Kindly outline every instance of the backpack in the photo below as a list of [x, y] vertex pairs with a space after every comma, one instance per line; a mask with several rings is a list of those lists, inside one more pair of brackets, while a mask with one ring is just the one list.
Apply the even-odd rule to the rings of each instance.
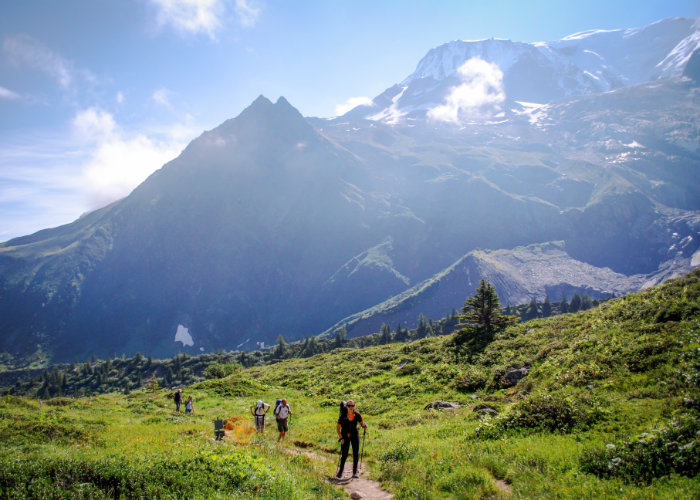
[[347, 416], [348, 410], [346, 401], [341, 401], [340, 405], [339, 418], [340, 419]]
[[278, 411], [278, 410], [282, 404], [283, 399], [277, 399], [276, 402], [275, 411], [274, 409], [274, 414], [277, 415]]

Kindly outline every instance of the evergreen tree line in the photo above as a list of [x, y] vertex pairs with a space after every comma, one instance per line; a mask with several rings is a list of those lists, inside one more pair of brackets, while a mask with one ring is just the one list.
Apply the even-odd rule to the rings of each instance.
[[[461, 328], [456, 341], [459, 345], [471, 343], [476, 353], [482, 344], [490, 342], [493, 333], [491, 325], [484, 330], [474, 330], [470, 325], [484, 321], [490, 324], [488, 319], [471, 316], [476, 309], [484, 310], [490, 300], [498, 304], [493, 327], [499, 329], [505, 324], [589, 309], [608, 299], [592, 300], [585, 292], [582, 297], [575, 293], [570, 302], [563, 296], [561, 301], [552, 303], [548, 296], [540, 304], [535, 297], [527, 304], [501, 308], [495, 290], [489, 283], [483, 280], [476, 296], [468, 298], [461, 315], [455, 309], [443, 319], [436, 321], [419, 314], [417, 328], [410, 330], [399, 323], [394, 330], [384, 322], [378, 333], [348, 339], [345, 325], [337, 330], [333, 338], [307, 337], [301, 341], [287, 343], [280, 333], [276, 345], [253, 351], [235, 351], [193, 356], [180, 354], [171, 359], [155, 360], [137, 353], [133, 358], [117, 357], [100, 361], [94, 356], [82, 364], [76, 359], [73, 363], [57, 365], [46, 369], [42, 374], [24, 381], [18, 380], [13, 387], [0, 388], [0, 394], [13, 394], [48, 399], [53, 397], [72, 396], [77, 397], [117, 391], [127, 393], [139, 389], [188, 385], [202, 380], [208, 376], [207, 369], [214, 366], [236, 364], [246, 368], [292, 358], [304, 358], [342, 348], [357, 349], [371, 346], [413, 341], [424, 338], [447, 335]], [[470, 342], [465, 341], [466, 336], [471, 338]]]
[[527, 321], [538, 318], [544, 318], [561, 314], [581, 312], [598, 306], [602, 303], [615, 297], [614, 292], [610, 297], [602, 299], [591, 299], [587, 292], [582, 295], [574, 293], [570, 301], [567, 301], [566, 296], [562, 296], [561, 302], [551, 302], [548, 294], [542, 303], [538, 302], [535, 296], [529, 303], [516, 306], [507, 305], [504, 311], [504, 315], [516, 315], [523, 321]]

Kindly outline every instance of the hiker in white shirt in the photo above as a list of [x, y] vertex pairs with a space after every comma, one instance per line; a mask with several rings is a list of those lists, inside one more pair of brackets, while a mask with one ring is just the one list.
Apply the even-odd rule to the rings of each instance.
[[258, 400], [256, 404], [250, 408], [251, 413], [254, 415], [255, 419], [256, 430], [260, 433], [264, 433], [265, 425], [265, 417], [270, 407], [270, 404], [265, 403], [261, 400]]
[[283, 399], [281, 404], [275, 409], [275, 415], [277, 420], [277, 424], [279, 435], [278, 441], [284, 439], [286, 434], [289, 430], [288, 425], [288, 416], [293, 413], [287, 403], [287, 399]]

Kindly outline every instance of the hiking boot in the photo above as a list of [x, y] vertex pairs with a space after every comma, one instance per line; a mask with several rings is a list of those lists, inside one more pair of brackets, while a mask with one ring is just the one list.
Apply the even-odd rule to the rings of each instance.
[[360, 477], [359, 473], [355, 472], [357, 473], [354, 473], [352, 477], [354, 478], [358, 478]]

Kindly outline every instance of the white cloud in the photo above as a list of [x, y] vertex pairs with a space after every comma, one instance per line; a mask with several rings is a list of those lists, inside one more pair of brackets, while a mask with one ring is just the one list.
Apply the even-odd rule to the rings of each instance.
[[83, 166], [84, 190], [88, 198], [88, 209], [98, 208], [127, 195], [153, 172], [164, 164], [177, 156], [186, 144], [182, 139], [182, 131], [177, 127], [172, 134], [160, 134], [165, 136], [160, 140], [138, 133], [128, 133], [117, 125], [112, 115], [98, 108], [90, 108], [78, 113], [73, 121], [73, 125], [76, 137], [84, 142], [89, 155]]
[[66, 89], [70, 86], [74, 79], [75, 71], [71, 62], [66, 60], [38, 41], [31, 37], [25, 34], [6, 36], [3, 45], [3, 51], [11, 63], [18, 65], [24, 65], [45, 72], [55, 79], [62, 88]]
[[157, 103], [163, 106], [167, 107], [171, 107], [170, 99], [174, 93], [165, 88], [161, 88], [152, 94], [152, 99]]
[[122, 92], [121, 91], [117, 92], [117, 93], [115, 98], [118, 104], [122, 104], [124, 102], [125, 98]]
[[374, 105], [372, 99], [365, 97], [354, 97], [348, 99], [346, 103], [342, 104], [337, 104], [335, 107], [335, 112], [336, 116], [340, 116], [346, 113], [357, 106], [362, 105]]
[[506, 97], [503, 87], [503, 73], [495, 63], [489, 63], [477, 57], [468, 60], [457, 70], [463, 82], [459, 86], [452, 87], [443, 104], [429, 110], [427, 114], [431, 119], [459, 124], [465, 119], [474, 118], [487, 118], [500, 111], [500, 105], [504, 102]]
[[160, 26], [170, 25], [179, 32], [196, 34], [204, 33], [215, 39], [215, 34], [222, 26], [222, 18], [225, 12], [224, 0], [151, 0], [158, 10], [156, 20]]
[[244, 27], [253, 27], [261, 13], [261, 8], [254, 6], [250, 0], [235, 0], [235, 11], [238, 16], [240, 24]]
[[4, 87], [0, 86], [0, 98], [8, 99], [12, 100], [14, 99], [18, 99], [21, 97], [19, 94]]

